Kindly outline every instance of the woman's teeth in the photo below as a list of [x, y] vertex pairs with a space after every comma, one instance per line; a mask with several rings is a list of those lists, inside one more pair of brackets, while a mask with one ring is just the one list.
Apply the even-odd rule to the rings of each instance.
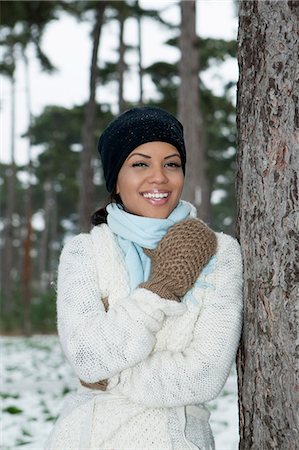
[[151, 198], [158, 199], [165, 198], [169, 196], [169, 193], [143, 193], [145, 194], [141, 194], [146, 198]]

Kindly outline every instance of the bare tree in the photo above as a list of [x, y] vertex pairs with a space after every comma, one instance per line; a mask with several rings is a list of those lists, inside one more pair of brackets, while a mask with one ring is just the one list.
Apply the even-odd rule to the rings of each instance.
[[2, 257], [1, 282], [3, 293], [3, 313], [9, 313], [12, 311], [14, 302], [13, 289], [14, 283], [13, 276], [14, 254], [13, 242], [14, 238], [14, 230], [13, 219], [16, 207], [16, 186], [17, 174], [15, 159], [15, 124], [16, 120], [15, 113], [16, 94], [15, 83], [15, 48], [13, 43], [9, 48], [12, 70], [9, 77], [11, 84], [11, 146], [10, 165], [6, 174], [7, 178], [7, 204], [5, 214], [4, 231], [3, 233], [4, 245]]
[[31, 94], [29, 72], [29, 63], [26, 51], [26, 46], [24, 46], [22, 54], [25, 68], [26, 92], [26, 102], [29, 127], [28, 128], [28, 148], [27, 159], [28, 181], [25, 193], [24, 205], [25, 213], [24, 215], [25, 219], [25, 236], [23, 240], [23, 253], [22, 276], [22, 299], [24, 315], [23, 316], [23, 331], [26, 336], [31, 336], [31, 318], [30, 314], [32, 273], [32, 259], [31, 255], [32, 249], [32, 198], [33, 191], [32, 186], [32, 179], [33, 173], [31, 149], [32, 145], [31, 138], [32, 112], [31, 107]]
[[[18, 229], [22, 243], [20, 248], [23, 252], [12, 252], [12, 240], [16, 237], [13, 232], [12, 213], [15, 213], [16, 181], [16, 166], [14, 162], [14, 129], [12, 133], [12, 169], [8, 179], [7, 214], [8, 227], [5, 234], [5, 250], [4, 255], [5, 259], [4, 268], [4, 305], [9, 306], [4, 308], [6, 312], [13, 312], [13, 298], [12, 293], [19, 281], [17, 274], [21, 273], [21, 300], [23, 304], [23, 329], [26, 335], [30, 335], [31, 329], [30, 308], [31, 300], [32, 266], [32, 176], [33, 169], [31, 158], [31, 128], [32, 120], [29, 75], [29, 62], [26, 54], [29, 45], [33, 45], [38, 60], [43, 70], [50, 72], [54, 71], [54, 66], [43, 51], [41, 44], [44, 31], [48, 23], [56, 18], [56, 12], [62, 7], [62, 3], [37, 1], [33, 2], [7, 2], [1, 2], [1, 16], [2, 34], [1, 45], [13, 49], [10, 66], [13, 66], [13, 72], [20, 56], [22, 56], [25, 68], [26, 100], [28, 119], [28, 156], [27, 171], [28, 179], [24, 199], [24, 210], [19, 212], [20, 222], [24, 224]], [[12, 103], [14, 104], [14, 94], [12, 94]], [[12, 127], [14, 127], [14, 120], [12, 116]], [[13, 272], [17, 275], [10, 277]], [[4, 52], [4, 64], [6, 58]]]
[[94, 173], [92, 162], [95, 150], [95, 138], [94, 134], [95, 130], [96, 110], [96, 92], [97, 70], [97, 58], [100, 38], [103, 21], [104, 13], [107, 3], [106, 1], [99, 1], [95, 3], [95, 19], [92, 37], [92, 56], [90, 69], [89, 98], [85, 112], [85, 121], [83, 127], [82, 136], [83, 148], [81, 156], [81, 181], [80, 188], [79, 211], [79, 226], [81, 231], [89, 231], [90, 227], [90, 217], [94, 207], [94, 202], [95, 190], [93, 181]]
[[126, 103], [124, 97], [124, 76], [126, 68], [125, 57], [126, 46], [124, 40], [124, 34], [125, 22], [127, 18], [126, 4], [123, 4], [118, 10], [119, 32], [119, 41], [118, 54], [119, 56], [117, 64], [118, 86], [118, 109], [120, 114], [126, 110]]
[[143, 75], [143, 71], [142, 50], [142, 14], [139, 3], [139, 0], [136, 0], [135, 3], [136, 12], [136, 16], [138, 32], [137, 48], [138, 60], [138, 65], [139, 87], [139, 106], [143, 106], [144, 102]]
[[200, 109], [199, 90], [199, 60], [198, 39], [196, 33], [196, 0], [191, 0], [185, 1], [181, 0], [181, 31], [179, 44], [180, 44], [181, 57], [179, 65], [179, 72], [181, 83], [179, 88], [178, 109], [178, 115], [184, 126], [185, 141], [188, 149], [188, 157], [186, 169], [187, 175], [183, 196], [186, 200], [190, 201], [199, 207], [200, 217], [209, 222], [210, 214], [210, 192], [209, 185], [206, 173], [206, 166], [205, 149], [203, 127], [203, 121]]
[[39, 255], [39, 269], [40, 291], [44, 294], [49, 287], [49, 268], [47, 262], [49, 258], [50, 230], [52, 221], [51, 218], [53, 211], [55, 207], [54, 192], [54, 183], [47, 180], [44, 184], [44, 191], [45, 195], [44, 202], [44, 227], [41, 234], [40, 246]]
[[299, 36], [298, 17], [299, 1], [276, 0], [268, 1], [240, 1], [239, 44], [239, 57], [240, 75], [238, 89], [238, 163], [237, 184], [238, 206], [238, 234], [244, 255], [245, 299], [244, 329], [238, 357], [240, 424], [240, 449], [268, 449], [295, 450], [298, 446], [298, 384], [296, 388], [296, 306], [298, 310], [298, 226], [295, 222], [298, 206], [299, 128], [298, 113], [299, 97], [298, 74]]

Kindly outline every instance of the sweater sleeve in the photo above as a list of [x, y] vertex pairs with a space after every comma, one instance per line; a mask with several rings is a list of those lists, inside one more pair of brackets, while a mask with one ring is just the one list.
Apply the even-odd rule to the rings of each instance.
[[149, 407], [164, 407], [181, 406], [191, 404], [203, 403], [217, 397], [224, 385], [235, 357], [241, 333], [243, 304], [242, 297], [242, 262], [239, 244], [229, 236], [224, 235], [225, 243], [216, 257], [214, 284], [213, 288], [207, 286], [202, 306], [194, 328], [192, 339], [188, 347], [183, 352], [159, 351], [151, 354], [147, 359], [124, 371], [119, 376], [117, 390], [133, 401]]
[[88, 234], [81, 234], [67, 242], [61, 254], [58, 271], [57, 296], [57, 309], [58, 331], [62, 347], [77, 376], [85, 382], [90, 383], [109, 378], [127, 368], [135, 365], [149, 355], [156, 341], [155, 334], [162, 326], [164, 314], [181, 314], [180, 305], [160, 299], [157, 295], [143, 289], [137, 289], [131, 295], [127, 296], [106, 312], [101, 299], [101, 281], [98, 276], [91, 239]]

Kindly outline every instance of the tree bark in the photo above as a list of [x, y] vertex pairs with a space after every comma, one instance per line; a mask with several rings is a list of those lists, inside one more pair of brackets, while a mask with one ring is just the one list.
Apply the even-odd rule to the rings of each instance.
[[181, 57], [179, 65], [179, 72], [181, 80], [178, 96], [178, 115], [184, 127], [184, 133], [187, 150], [186, 180], [183, 195], [185, 199], [195, 204], [199, 209], [200, 217], [204, 220], [210, 222], [210, 192], [206, 172], [206, 165], [204, 135], [203, 130], [203, 121], [200, 109], [199, 90], [199, 54], [197, 45], [198, 39], [196, 33], [196, 4], [195, 0], [182, 1], [181, 2], [181, 26], [180, 45]]
[[31, 255], [32, 249], [32, 179], [33, 173], [31, 151], [31, 127], [32, 123], [31, 102], [30, 88], [29, 65], [28, 59], [26, 53], [26, 48], [23, 51], [23, 57], [25, 68], [26, 92], [26, 97], [28, 120], [29, 124], [28, 129], [29, 129], [28, 142], [28, 163], [27, 168], [28, 178], [28, 184], [25, 193], [25, 198], [24, 202], [25, 206], [25, 237], [23, 240], [23, 254], [22, 277], [22, 299], [24, 315], [23, 316], [23, 331], [26, 336], [30, 336], [32, 327], [31, 324], [31, 313], [30, 315], [31, 301], [32, 275], [32, 257]]
[[46, 181], [44, 185], [44, 191], [45, 195], [44, 204], [44, 227], [43, 231], [41, 235], [40, 247], [39, 258], [39, 265], [40, 277], [39, 275], [40, 283], [40, 291], [44, 294], [49, 286], [49, 268], [47, 262], [49, 258], [48, 254], [49, 252], [49, 239], [50, 231], [51, 217], [53, 206], [53, 182]]
[[88, 102], [85, 111], [85, 119], [82, 132], [82, 137], [83, 147], [81, 155], [81, 162], [80, 173], [81, 177], [79, 207], [79, 223], [80, 231], [89, 231], [91, 224], [90, 217], [94, 208], [95, 200], [95, 190], [93, 181], [94, 175], [94, 169], [92, 163], [93, 157], [95, 150], [95, 136], [94, 136], [96, 116], [96, 89], [97, 67], [97, 58], [100, 38], [103, 21], [104, 13], [107, 3], [106, 1], [98, 1], [96, 8], [96, 15], [93, 33], [93, 38], [92, 57], [90, 71], [90, 93]]
[[[11, 156], [11, 163], [6, 175], [7, 177], [7, 205], [5, 215], [4, 231], [3, 235], [4, 239], [4, 243], [1, 274], [2, 278], [1, 282], [3, 295], [3, 313], [8, 314], [12, 312], [14, 304], [13, 286], [15, 285], [13, 278], [14, 252], [13, 244], [14, 236], [13, 216], [16, 208], [16, 176], [15, 151], [15, 124], [16, 120], [15, 113], [15, 74], [13, 73], [11, 77]], [[14, 59], [14, 48], [11, 49], [12, 58]]]
[[118, 51], [119, 57], [117, 66], [118, 80], [118, 105], [119, 113], [125, 112], [126, 108], [126, 103], [124, 99], [124, 75], [126, 67], [125, 61], [124, 59], [126, 47], [124, 41], [124, 29], [125, 17], [120, 10], [118, 17], [119, 23], [119, 46]]
[[298, 394], [296, 387], [296, 309], [299, 297], [298, 286], [298, 226], [295, 222], [298, 199], [299, 135], [298, 100], [299, 96], [298, 75], [299, 34], [298, 23], [298, 2], [283, 0], [261, 1], [240, 1], [239, 44], [239, 58], [240, 76], [238, 86], [238, 153], [237, 165], [238, 227], [237, 231], [243, 251], [245, 284], [244, 288], [245, 304], [244, 328], [238, 358], [239, 401], [240, 417], [240, 449], [268, 449], [295, 450], [298, 446], [299, 431], [297, 410]]
[[26, 207], [26, 236], [23, 242], [23, 254], [22, 277], [22, 293], [23, 315], [23, 332], [25, 336], [30, 336], [32, 332], [31, 315], [31, 290], [32, 268], [31, 252], [32, 250], [32, 233], [31, 210], [31, 206], [29, 203]]
[[138, 34], [137, 48], [138, 60], [138, 65], [139, 87], [139, 103], [138, 101], [139, 106], [143, 106], [144, 104], [143, 81], [143, 73], [142, 52], [142, 17], [140, 11], [139, 0], [136, 0], [135, 5], [136, 3], [137, 17], [136, 15]]
[[51, 194], [51, 213], [49, 231], [49, 236], [50, 246], [48, 254], [49, 254], [48, 260], [49, 282], [51, 284], [55, 283], [56, 278], [57, 264], [57, 260], [59, 256], [60, 249], [60, 245], [58, 241], [58, 215], [57, 194], [55, 188], [53, 184]]

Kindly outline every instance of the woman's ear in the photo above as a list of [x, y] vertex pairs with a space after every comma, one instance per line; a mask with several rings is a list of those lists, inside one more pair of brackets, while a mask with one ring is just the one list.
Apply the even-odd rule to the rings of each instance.
[[117, 182], [116, 187], [116, 191], [115, 191], [118, 196], [120, 192], [119, 187]]

